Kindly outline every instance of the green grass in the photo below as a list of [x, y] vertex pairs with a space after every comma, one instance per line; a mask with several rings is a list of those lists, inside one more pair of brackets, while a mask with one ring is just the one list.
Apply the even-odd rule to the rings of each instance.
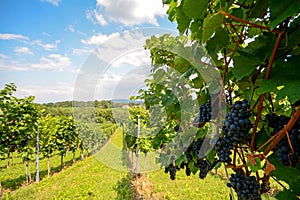
[[229, 199], [229, 191], [225, 184], [227, 183], [223, 180], [218, 176], [209, 175], [203, 180], [198, 178], [198, 174], [187, 177], [184, 171], [177, 172], [175, 181], [170, 180], [169, 175], [164, 173], [164, 170], [158, 170], [160, 171], [153, 172], [148, 174], [149, 179], [153, 184], [155, 192], [162, 194], [162, 199], [178, 200], [179, 199], [204, 199], [208, 200], [219, 199]]
[[[82, 161], [80, 161], [49, 178], [44, 178], [41, 182], [32, 184], [28, 186], [20, 188], [15, 191], [5, 195], [5, 199], [39, 199], [43, 200], [52, 199], [129, 199], [132, 195], [130, 184], [130, 179], [127, 175], [127, 167], [123, 165], [122, 160], [124, 155], [122, 151], [122, 133], [120, 127], [113, 135], [108, 143], [94, 156], [89, 157]], [[147, 172], [146, 176], [153, 185], [154, 192], [159, 199], [180, 200], [190, 199], [225, 200], [229, 199], [229, 189], [226, 185], [226, 180], [218, 175], [208, 174], [205, 180], [199, 179], [198, 174], [186, 177], [184, 170], [178, 171], [175, 181], [170, 180], [169, 175], [164, 173], [163, 169]], [[1, 178], [6, 178], [14, 174], [12, 173], [4, 176], [3, 172], [9, 170], [15, 170], [15, 177], [19, 176], [16, 174], [24, 174], [25, 166], [20, 164], [9, 169], [2, 169], [0, 174]], [[59, 167], [59, 157], [50, 161]], [[264, 195], [262, 200], [273, 200], [275, 198]], [[141, 170], [143, 170], [143, 158], [142, 153], [141, 162]], [[41, 167], [46, 169], [44, 165], [42, 160]], [[71, 155], [65, 159], [71, 159]], [[150, 154], [147, 157], [152, 159]]]
[[110, 152], [112, 146], [118, 145], [122, 146], [122, 137], [122, 132], [118, 129], [108, 143], [95, 155], [87, 158], [74, 164], [74, 165], [66, 169], [50, 178], [46, 178], [39, 182], [20, 189], [6, 196], [7, 199], [79, 199], [113, 199], [117, 197], [117, 192], [113, 188], [115, 187], [119, 180], [126, 176], [126, 172], [121, 172], [121, 171], [112, 169], [109, 163], [100, 162], [98, 158], [104, 156], [111, 160], [120, 159], [113, 156], [118, 155], [113, 151]]
[[[6, 167], [7, 163], [7, 160], [2, 160], [0, 163], [0, 178], [3, 189], [8, 192], [11, 191], [15, 190], [19, 188], [23, 185], [26, 184], [25, 169], [25, 164], [23, 164], [21, 159], [17, 157], [17, 153], [14, 153], [13, 164], [12, 166], [8, 168]], [[56, 173], [60, 171], [60, 155], [56, 155], [50, 158], [51, 166], [51, 173]], [[41, 158], [39, 167], [40, 173], [40, 177], [41, 179], [47, 176], [47, 159], [42, 159]], [[69, 152], [68, 152], [64, 159], [65, 166], [68, 166], [72, 164], [73, 153]], [[29, 167], [31, 174], [33, 180], [34, 180], [36, 175], [35, 170], [36, 170], [35, 166], [35, 162], [31, 162], [29, 163]], [[76, 160], [80, 159], [80, 155], [79, 151], [75, 153], [76, 157]]]
[[112, 199], [117, 198], [117, 193], [113, 189], [114, 185], [123, 177], [126, 176], [126, 173], [120, 172], [107, 167], [99, 162], [94, 156], [86, 158], [86, 159], [75, 164], [67, 169], [56, 175], [50, 178], [46, 178], [39, 183], [33, 184], [18, 190], [7, 196], [7, 199], [40, 199], [44, 200], [51, 199], [108, 199], [108, 197]]
[[[175, 200], [194, 199], [217, 200], [225, 200], [230, 199], [229, 195], [230, 191], [226, 184], [226, 179], [221, 177], [221, 176], [209, 173], [205, 179], [199, 179], [198, 173], [194, 175], [187, 177], [183, 169], [176, 174], [176, 178], [173, 182], [169, 177], [169, 174], [165, 174], [163, 169], [147, 174], [149, 179], [152, 183], [154, 187], [155, 193], [160, 193], [161, 199]], [[272, 197], [267, 194], [262, 195], [262, 200], [275, 200], [276, 198]], [[235, 192], [235, 199], [237, 199]]]

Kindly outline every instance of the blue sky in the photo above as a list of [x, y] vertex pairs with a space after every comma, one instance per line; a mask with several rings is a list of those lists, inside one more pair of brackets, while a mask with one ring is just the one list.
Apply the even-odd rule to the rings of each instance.
[[[176, 31], [176, 24], [169, 22], [165, 13], [167, 8], [162, 6], [162, 0], [30, 0], [26, 1], [14, 0], [1, 0], [0, 7], [0, 85], [2, 89], [6, 83], [14, 82], [17, 87], [17, 97], [34, 95], [38, 103], [72, 100], [74, 96], [74, 91], [83, 91], [76, 96], [82, 96], [81, 100], [125, 98], [141, 87], [149, 66], [149, 55], [142, 50], [144, 40], [148, 37], [150, 32], [159, 33]], [[101, 64], [102, 70], [88, 74], [86, 72]], [[85, 80], [77, 83], [80, 75], [84, 74]], [[97, 55], [97, 61], [93, 60], [92, 54]], [[95, 63], [89, 66], [90, 61]], [[147, 32], [148, 27], [153, 27]], [[84, 94], [87, 90], [90, 94]]]

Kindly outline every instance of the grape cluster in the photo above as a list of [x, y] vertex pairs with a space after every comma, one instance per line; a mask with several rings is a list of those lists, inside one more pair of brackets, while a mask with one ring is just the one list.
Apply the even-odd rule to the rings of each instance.
[[200, 151], [203, 141], [202, 139], [198, 139], [193, 141], [186, 150], [185, 153], [187, 160], [186, 162], [182, 162], [178, 167], [174, 163], [175, 158], [172, 155], [171, 159], [172, 163], [166, 167], [165, 168], [165, 173], [169, 173], [172, 180], [174, 180], [176, 175], [176, 172], [180, 170], [181, 169], [185, 169], [186, 176], [190, 176], [191, 174], [190, 164], [193, 164], [194, 167], [199, 169], [200, 173], [199, 174], [199, 178], [204, 179], [210, 170], [216, 165], [218, 161], [217, 159], [212, 163], [209, 162], [205, 157], [201, 157], [200, 152]]
[[189, 167], [188, 168], [189, 161], [187, 164], [186, 162], [185, 170], [186, 176], [190, 176], [191, 175], [191, 171]]
[[200, 169], [199, 177], [200, 179], [204, 179], [209, 171], [212, 169], [212, 165], [211, 164], [208, 160], [204, 159], [198, 159], [196, 163], [194, 164], [195, 166], [196, 167]]
[[163, 172], [168, 173], [170, 174], [170, 178], [171, 180], [175, 180], [177, 170], [179, 170], [178, 167], [176, 167], [173, 163], [169, 165], [170, 166], [165, 167], [165, 171]]
[[249, 119], [251, 115], [249, 111], [248, 110], [250, 107], [247, 100], [242, 100], [244, 101], [238, 101], [234, 103], [231, 107], [230, 113], [226, 116], [223, 133], [224, 133], [225, 137], [232, 138], [232, 143], [233, 145], [242, 144], [247, 144], [251, 138], [249, 134], [249, 130], [253, 127]]
[[228, 185], [226, 186], [231, 187], [234, 189], [238, 196], [238, 200], [261, 200], [261, 197], [259, 193], [260, 186], [255, 176], [246, 176], [242, 174], [238, 173], [234, 174], [231, 174], [230, 181], [231, 182], [226, 184]]
[[189, 162], [193, 160], [193, 156], [191, 155], [196, 155], [197, 157], [197, 159], [195, 163], [194, 161], [194, 166], [200, 170], [199, 177], [199, 178], [204, 179], [209, 171], [217, 164], [217, 160], [216, 159], [214, 163], [210, 163], [204, 156], [204, 159], [201, 155], [200, 151], [203, 141], [202, 139], [197, 139], [199, 140], [194, 140], [188, 148], [186, 152], [185, 153], [188, 160], [188, 162], [186, 165], [186, 174], [188, 177], [191, 173], [191, 172], [188, 166]]
[[244, 101], [236, 101], [231, 107], [230, 113], [227, 114], [225, 119], [224, 126], [222, 131], [223, 135], [223, 137], [219, 139], [215, 146], [215, 149], [221, 162], [231, 162], [231, 158], [230, 157], [233, 146], [240, 144], [247, 144], [250, 142], [251, 136], [248, 131], [252, 128], [252, 125], [249, 119], [251, 115], [249, 111], [248, 110], [250, 107], [247, 100], [242, 100]]
[[198, 128], [202, 127], [206, 124], [205, 123], [210, 121], [211, 117], [211, 111], [212, 111], [211, 107], [211, 103], [210, 102], [206, 102], [208, 103], [203, 104], [200, 106], [198, 115], [194, 118], [193, 125]]
[[[299, 143], [300, 145], [300, 120], [298, 120], [289, 132], [289, 139], [293, 148], [294, 152], [295, 153], [293, 153], [287, 137], [285, 137], [278, 143], [276, 147], [278, 160], [287, 166], [291, 166], [293, 167], [298, 163], [300, 162], [300, 148]], [[273, 128], [273, 134], [277, 133], [279, 131], [287, 124], [290, 119], [289, 117], [283, 115], [279, 116], [275, 114], [267, 114], [266, 117], [268, 121], [269, 126]]]
[[174, 129], [175, 131], [175, 132], [179, 133], [182, 132], [182, 128], [180, 126], [176, 125]]
[[225, 138], [221, 139], [216, 143], [215, 148], [216, 151], [218, 155], [220, 163], [221, 162], [231, 162], [232, 160], [230, 156], [232, 154], [231, 150], [233, 149], [233, 146], [231, 142], [230, 138], [224, 137]]

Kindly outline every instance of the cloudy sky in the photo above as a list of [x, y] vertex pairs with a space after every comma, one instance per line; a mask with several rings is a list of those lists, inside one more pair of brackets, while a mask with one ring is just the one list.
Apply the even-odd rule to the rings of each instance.
[[162, 5], [162, 0], [36, 0], [22, 1], [16, 0], [1, 0], [0, 5], [0, 87], [3, 88], [6, 83], [15, 83], [17, 87], [17, 97], [34, 95], [39, 103], [60, 101], [76, 99], [85, 100], [121, 98], [127, 98], [143, 86], [142, 82], [149, 72], [150, 63], [149, 52], [143, 50], [143, 45], [146, 38], [154, 34], [175, 33], [177, 25], [168, 21], [166, 14], [167, 7]]

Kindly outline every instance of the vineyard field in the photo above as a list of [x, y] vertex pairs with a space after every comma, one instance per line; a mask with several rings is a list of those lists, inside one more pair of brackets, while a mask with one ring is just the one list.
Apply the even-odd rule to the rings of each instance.
[[[42, 181], [19, 189], [9, 195], [6, 195], [7, 199], [77, 199], [106, 199], [109, 197], [112, 199], [116, 198], [117, 192], [113, 188], [117, 181], [126, 176], [126, 172], [121, 172], [110, 168], [101, 163], [94, 156], [100, 153], [100, 151], [93, 156], [88, 157], [81, 161], [76, 162], [75, 164], [65, 169], [61, 172], [43, 180]], [[55, 156], [54, 157], [52, 162], [59, 168], [60, 164], [60, 158]], [[119, 137], [112, 136], [113, 143], [119, 143]], [[67, 155], [66, 162], [72, 161], [72, 155]], [[102, 150], [105, 150], [106, 146], [104, 146]], [[41, 168], [43, 168], [43, 163], [41, 163]], [[46, 163], [45, 165], [45, 171], [47, 168]], [[117, 135], [122, 135], [120, 134], [114, 134]], [[16, 166], [17, 168], [21, 166]], [[115, 132], [119, 133], [120, 131]]]

